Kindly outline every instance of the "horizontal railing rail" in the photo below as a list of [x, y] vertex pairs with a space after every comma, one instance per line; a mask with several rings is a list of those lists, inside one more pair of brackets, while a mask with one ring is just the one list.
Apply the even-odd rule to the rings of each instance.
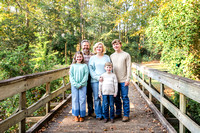
[[[19, 94], [20, 94], [19, 103], [19, 111], [18, 111], [6, 119], [1, 121], [0, 122], [0, 132], [4, 132], [5, 131], [14, 125], [18, 124], [19, 122], [19, 132], [25, 132], [26, 117], [30, 116], [33, 112], [42, 107], [46, 105], [46, 113], [50, 112], [50, 101], [56, 97], [62, 94], [63, 98], [63, 100], [66, 99], [65, 92], [68, 89], [70, 89], [70, 83], [66, 84], [65, 81], [65, 77], [68, 76], [69, 71], [69, 67], [65, 68], [54, 70], [39, 73], [22, 76], [17, 77], [6, 80], [0, 81], [0, 100], [3, 100], [14, 95]], [[26, 107], [26, 91], [35, 87], [37, 87], [44, 84], [46, 84], [46, 94], [41, 97], [37, 102], [28, 107]], [[60, 79], [58, 78], [63, 78], [63, 85], [58, 89], [53, 92], [50, 92], [50, 83], [55, 80]]]
[[[164, 107], [168, 109], [179, 121], [179, 131], [182, 133], [186, 132], [185, 131], [185, 127], [193, 133], [199, 133], [200, 131], [200, 126], [191, 119], [186, 113], [186, 97], [187, 97], [196, 101], [200, 104], [200, 82], [189, 79], [175, 75], [165, 72], [150, 68], [134, 63], [132, 65], [133, 69], [135, 69], [133, 73], [132, 74], [136, 81], [142, 85], [142, 89], [144, 93], [144, 89], [148, 90], [149, 94], [149, 100], [152, 101], [152, 96], [154, 96], [160, 103], [160, 111], [163, 115], [164, 111]], [[176, 91], [180, 94], [180, 107], [178, 108], [173, 104], [166, 98], [164, 96], [164, 85], [165, 85]], [[151, 81], [152, 79], [156, 80], [161, 83], [160, 84], [160, 92], [156, 91], [152, 86]], [[148, 85], [145, 81], [145, 75], [149, 78], [149, 82]]]

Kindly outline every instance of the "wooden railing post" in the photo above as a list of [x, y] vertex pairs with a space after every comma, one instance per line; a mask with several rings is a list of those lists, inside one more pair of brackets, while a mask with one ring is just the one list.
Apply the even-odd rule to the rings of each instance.
[[[185, 94], [184, 96], [181, 92], [180, 94], [180, 111], [185, 114], [186, 112], [186, 99]], [[185, 127], [181, 122], [180, 120], [179, 125], [179, 132], [181, 133], [185, 133], [186, 130]]]
[[[26, 91], [20, 93], [19, 104], [19, 109], [21, 110], [25, 110], [26, 108]], [[25, 133], [26, 131], [26, 119], [25, 117], [23, 120], [22, 119], [20, 123], [19, 121], [19, 133]]]
[[[137, 71], [138, 86], [141, 85], [146, 87], [144, 88], [150, 92], [151, 92], [152, 97], [153, 98], [157, 99], [160, 103], [160, 112], [158, 112], [164, 115], [165, 111], [165, 108], [171, 112], [179, 121], [179, 131], [180, 133], [184, 133], [188, 130], [193, 133], [199, 133], [200, 131], [200, 127], [198, 123], [197, 123], [187, 115], [186, 106], [186, 99], [189, 98], [199, 103], [200, 103], [200, 96], [199, 98], [200, 90], [200, 82], [198, 81], [193, 80], [168, 73], [153, 69], [144, 66], [140, 64], [136, 64], [132, 65]], [[175, 91], [179, 92], [180, 96], [180, 104], [178, 109], [167, 97], [165, 97], [164, 89], [165, 87], [173, 89]], [[155, 90], [153, 85], [150, 80], [155, 80], [160, 83], [160, 93], [159, 93]], [[142, 74], [143, 70], [145, 70], [145, 75], [146, 73], [149, 77], [149, 84], [143, 82], [144, 77]], [[173, 127], [169, 125], [167, 125], [168, 128], [170, 132], [175, 132], [175, 130], [171, 128]], [[141, 92], [142, 88], [140, 91], [136, 84], [136, 88]], [[150, 98], [151, 96], [149, 96], [149, 100]], [[158, 115], [161, 116], [160, 114]]]
[[[145, 75], [144, 77], [144, 70], [142, 73], [142, 80], [145, 81], [145, 77], [144, 79]], [[143, 90], [143, 93], [145, 88], [143, 84], [142, 86], [142, 92]]]
[[[66, 98], [65, 91], [65, 89], [62, 94], [62, 97], [64, 101]], [[64, 76], [63, 79], [63, 86], [66, 87], [65, 77], [67, 76]]]
[[[49, 95], [51, 93], [50, 90], [50, 82], [47, 82], [46, 85], [46, 95]], [[50, 101], [46, 103], [46, 113], [47, 115], [50, 111]]]
[[[160, 93], [161, 97], [164, 97], [164, 84], [161, 83], [160, 86]], [[164, 107], [162, 103], [160, 103], [160, 111], [164, 116]]]
[[[133, 80], [136, 84], [137, 78], [133, 76]], [[137, 69], [134, 70], [136, 71], [132, 72], [136, 74], [134, 75], [137, 75]], [[132, 73], [131, 75], [133, 75]]]
[[[149, 91], [149, 100], [152, 101], [152, 95]], [[149, 86], [151, 87], [152, 86], [151, 81], [151, 77], [149, 77]]]
[[[137, 74], [138, 78], [140, 77], [139, 74], [139, 70], [137, 68]], [[138, 80], [137, 84], [139, 87], [139, 80]]]

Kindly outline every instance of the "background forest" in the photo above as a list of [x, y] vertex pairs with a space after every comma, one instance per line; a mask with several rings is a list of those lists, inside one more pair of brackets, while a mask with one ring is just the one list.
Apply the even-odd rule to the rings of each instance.
[[165, 0], [146, 1], [138, 0], [71, 0], [67, 1], [61, 0], [44, 0], [40, 1], [32, 0], [33, 1], [25, 0], [15, 1], [10, 0], [2, 1], [0, 4], [0, 50], [0, 56], [1, 60], [0, 67], [0, 80], [7, 79], [13, 77], [52, 69], [54, 65], [70, 65], [74, 52], [78, 50], [81, 39], [89, 39], [92, 45], [101, 40], [107, 47], [107, 54], [110, 55], [113, 51], [111, 44], [112, 40], [118, 38], [122, 40], [123, 44], [123, 49], [131, 54], [132, 62], [138, 62], [156, 60], [160, 60], [167, 65], [171, 73], [194, 79], [199, 79], [200, 67], [200, 57], [199, 31], [200, 24], [199, 7], [200, 5], [198, 0], [177, 0], [179, 1]]
[[[72, 58], [75, 52], [80, 49], [80, 44], [81, 40], [86, 39], [90, 40], [91, 46], [100, 41], [106, 45], [108, 55], [114, 52], [111, 45], [112, 40], [119, 39], [123, 42], [123, 50], [129, 52], [132, 58], [132, 62], [140, 62], [158, 60], [164, 63], [167, 67], [169, 72], [175, 74], [195, 80], [199, 80], [200, 78], [200, 7], [199, 0], [66, 0], [1, 0], [0, 5], [0, 80], [4, 80], [12, 77], [55, 69], [59, 67], [68, 66], [72, 62]], [[16, 100], [19, 96], [14, 96], [9, 102], [1, 102], [1, 112], [9, 116], [17, 106]], [[42, 87], [39, 87], [35, 90], [42, 93]], [[13, 107], [11, 110], [6, 110], [7, 105]], [[29, 95], [34, 95], [31, 89]], [[0, 115], [0, 119], [5, 117]], [[197, 117], [200, 119], [197, 113]]]

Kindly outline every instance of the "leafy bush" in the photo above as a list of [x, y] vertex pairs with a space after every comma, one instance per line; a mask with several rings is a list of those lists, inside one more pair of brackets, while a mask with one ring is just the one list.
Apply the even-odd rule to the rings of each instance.
[[147, 42], [149, 46], [148, 47], [153, 54], [154, 55], [161, 53], [161, 61], [165, 63], [171, 73], [176, 74], [196, 80], [200, 79], [200, 60], [199, 33], [200, 26], [199, 24], [200, 20], [199, 13], [200, 10], [198, 2], [193, 0], [189, 0], [184, 2], [175, 0], [177, 1], [172, 1], [165, 4], [161, 7], [159, 12], [157, 16], [150, 20], [151, 21], [149, 26], [147, 29], [146, 34], [148, 38]]
[[[156, 54], [161, 54], [161, 60], [167, 67], [170, 73], [193, 79], [194, 80], [200, 80], [200, 53], [199, 40], [200, 18], [199, 14], [200, 8], [198, 1], [192, 0], [188, 0], [184, 2], [176, 0], [164, 4], [159, 10], [158, 15], [150, 20], [150, 24], [146, 31], [147, 38], [146, 45], [148, 45], [148, 48], [153, 56], [158, 55]], [[200, 125], [199, 113], [200, 115], [200, 104], [190, 99], [187, 99], [187, 111], [190, 116]], [[176, 92], [172, 99], [177, 106], [179, 106], [179, 94]]]
[[57, 59], [56, 54], [58, 54], [58, 52], [54, 51], [52, 51], [48, 44], [51, 44], [49, 43], [51, 42], [47, 41], [47, 37], [44, 35], [37, 34], [36, 36], [38, 36], [37, 43], [38, 44], [32, 45], [30, 46], [32, 51], [31, 56], [32, 54], [32, 57], [30, 61], [33, 66], [34, 66], [33, 70], [34, 74], [36, 72], [40, 72], [45, 71], [50, 69], [55, 65], [57, 64]]
[[0, 54], [1, 61], [0, 66], [0, 72], [4, 73], [1, 75], [0, 80], [7, 79], [13, 77], [19, 76], [20, 75], [24, 75], [30, 73], [31, 69], [31, 65], [28, 59], [29, 53], [24, 49], [26, 49], [26, 45], [22, 45], [24, 46], [18, 46], [14, 49], [10, 50], [11, 49], [6, 49], [1, 51]]

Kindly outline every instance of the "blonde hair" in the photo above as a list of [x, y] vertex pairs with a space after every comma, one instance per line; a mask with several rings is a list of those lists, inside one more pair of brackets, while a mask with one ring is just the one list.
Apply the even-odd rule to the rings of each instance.
[[97, 42], [93, 47], [93, 51], [96, 55], [97, 51], [96, 53], [96, 48], [100, 45], [102, 45], [103, 48], [102, 53], [106, 53], [106, 49], [105, 45], [101, 42]]
[[105, 68], [106, 66], [110, 66], [113, 67], [113, 64], [110, 62], [106, 62], [105, 64]]

